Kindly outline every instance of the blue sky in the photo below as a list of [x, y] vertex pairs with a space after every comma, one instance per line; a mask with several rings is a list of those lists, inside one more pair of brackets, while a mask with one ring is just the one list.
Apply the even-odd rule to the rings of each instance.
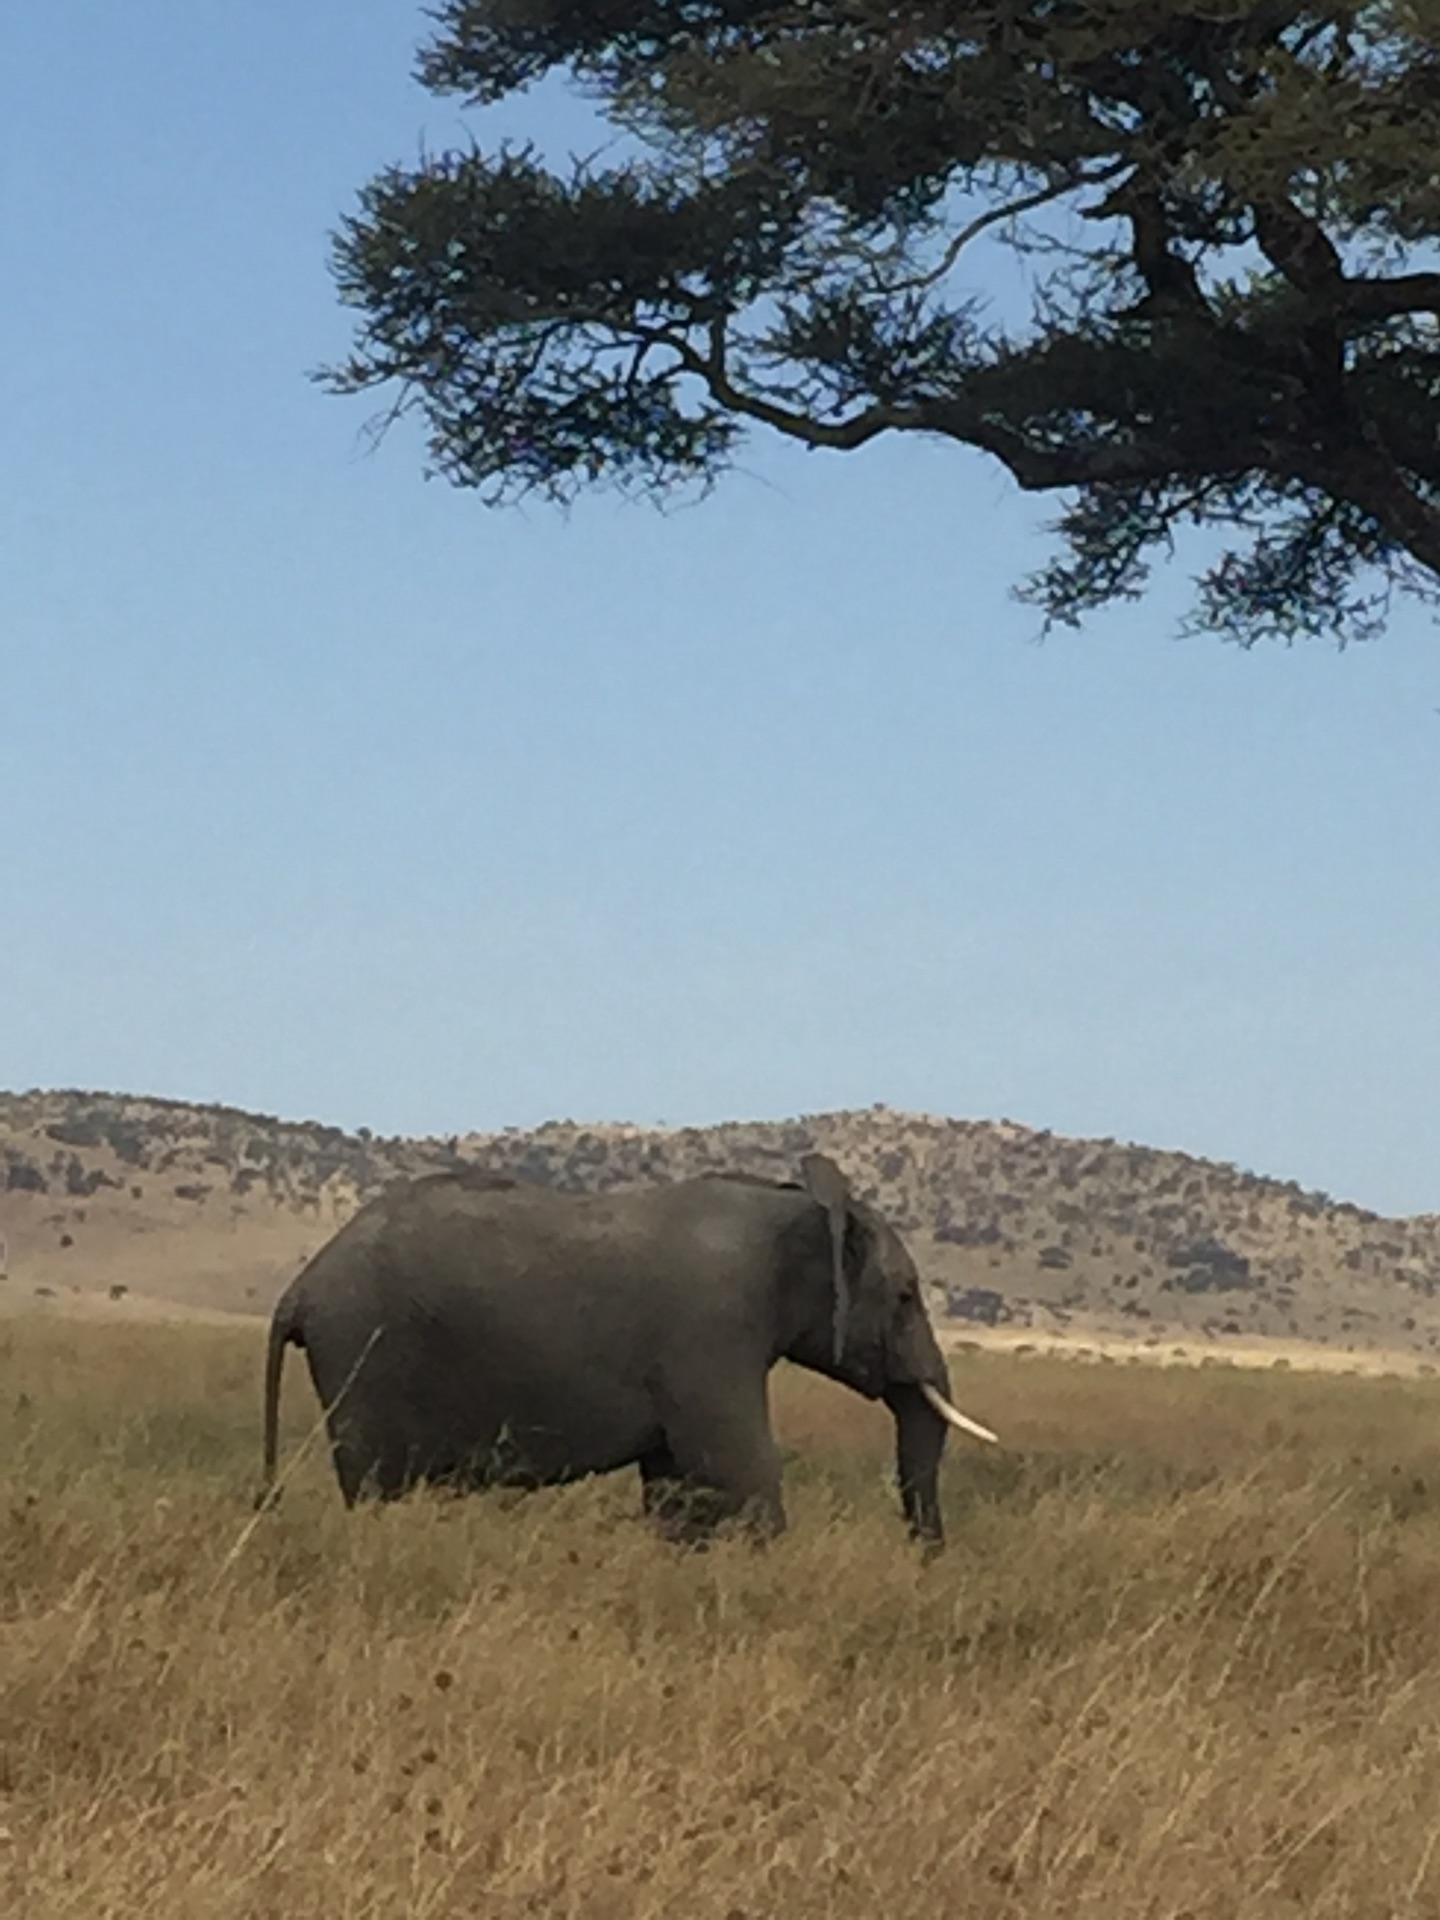
[[[305, 378], [349, 339], [327, 272], [327, 234], [377, 167], [459, 139], [467, 122], [408, 78], [423, 16], [410, 1], [8, 0], [0, 22], [0, 822], [0, 1086], [92, 1086], [222, 1102], [385, 1131], [453, 1131], [566, 1117], [678, 1123], [884, 1103], [1186, 1148], [1394, 1211], [1440, 1209], [1440, 893], [1440, 633], [1413, 609], [1370, 647], [1240, 650], [1173, 636], [1189, 590], [1179, 567], [1145, 601], [1042, 644], [1009, 587], [1043, 555], [1054, 502], [1026, 498], [978, 454], [898, 442], [849, 456], [808, 455], [758, 438], [710, 501], [669, 514], [597, 496], [565, 518], [539, 505], [501, 514], [424, 477], [412, 433], [366, 450], [367, 403], [330, 398]], [[560, 144], [584, 118], [553, 99], [506, 105], [503, 126]]]

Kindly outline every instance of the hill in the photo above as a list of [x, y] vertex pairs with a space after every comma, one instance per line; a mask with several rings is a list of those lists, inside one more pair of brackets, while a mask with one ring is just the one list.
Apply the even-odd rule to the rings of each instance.
[[1149, 1351], [1200, 1340], [1220, 1352], [1257, 1342], [1300, 1342], [1348, 1355], [1401, 1355], [1427, 1367], [1440, 1351], [1440, 1214], [1390, 1220], [1344, 1201], [1192, 1156], [1103, 1140], [1073, 1139], [1008, 1123], [955, 1120], [876, 1109], [670, 1131], [555, 1121], [537, 1129], [433, 1139], [388, 1138], [212, 1106], [84, 1092], [0, 1093], [0, 1226], [9, 1258], [0, 1294], [10, 1305], [148, 1299], [191, 1309], [264, 1313], [299, 1263], [387, 1181], [463, 1161], [578, 1191], [647, 1183], [725, 1167], [790, 1178], [801, 1154], [816, 1147], [834, 1156], [904, 1232], [928, 1282], [936, 1315], [989, 1340], [1053, 1336]]

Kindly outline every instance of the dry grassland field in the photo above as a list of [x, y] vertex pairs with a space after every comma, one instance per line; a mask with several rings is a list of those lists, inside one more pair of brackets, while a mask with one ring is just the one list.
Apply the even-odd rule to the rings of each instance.
[[[954, 1446], [945, 1468], [951, 1550], [928, 1565], [906, 1549], [887, 1482], [886, 1419], [825, 1383], [777, 1375], [793, 1530], [774, 1548], [675, 1552], [642, 1530], [631, 1476], [528, 1498], [417, 1499], [381, 1512], [345, 1514], [317, 1445], [299, 1459], [278, 1513], [255, 1515], [260, 1331], [17, 1318], [0, 1328], [0, 1912], [28, 1920], [440, 1920], [537, 1915], [605, 1920], [875, 1920], [875, 1916], [1105, 1916], [1105, 1920], [1372, 1919], [1440, 1913], [1440, 1388], [1428, 1381], [1076, 1363], [969, 1352], [954, 1363], [958, 1402], [1002, 1430], [1006, 1451]], [[308, 1383], [291, 1368], [289, 1460], [314, 1428]]]

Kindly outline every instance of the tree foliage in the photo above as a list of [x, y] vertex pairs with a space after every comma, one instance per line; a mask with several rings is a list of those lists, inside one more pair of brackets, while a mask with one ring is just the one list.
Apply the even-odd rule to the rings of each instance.
[[[359, 317], [352, 356], [325, 376], [337, 391], [393, 386], [393, 411], [420, 410], [437, 471], [498, 501], [536, 490], [560, 500], [601, 481], [654, 493], [714, 479], [756, 422], [812, 447], [855, 449], [887, 432], [936, 434], [989, 452], [1024, 489], [1063, 494], [1058, 556], [1023, 591], [1061, 622], [1143, 589], [1149, 563], [1184, 523], [1227, 527], [1232, 545], [1200, 580], [1194, 622], [1237, 638], [1373, 631], [1397, 587], [1429, 595], [1440, 580], [1440, 277], [1440, 3], [1405, 0], [1351, 6], [1194, 0], [442, 0], [418, 70], [427, 87], [483, 107], [558, 71], [595, 101], [618, 130], [620, 155], [549, 168], [531, 147], [444, 152], [374, 178], [335, 239], [337, 287]], [[1022, 269], [1028, 312], [1000, 316], [985, 289], [1008, 248]]]

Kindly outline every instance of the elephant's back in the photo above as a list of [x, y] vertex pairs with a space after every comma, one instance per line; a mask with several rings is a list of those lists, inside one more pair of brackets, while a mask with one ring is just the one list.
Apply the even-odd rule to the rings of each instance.
[[524, 1182], [501, 1184], [461, 1176], [429, 1176], [390, 1196], [375, 1243], [395, 1270], [413, 1272], [438, 1259], [456, 1258], [496, 1274], [512, 1263], [531, 1268], [546, 1261], [622, 1254], [656, 1235], [658, 1189], [639, 1189], [599, 1194], [575, 1193]]
[[425, 1177], [390, 1190], [364, 1207], [317, 1255], [296, 1282], [307, 1302], [368, 1299], [383, 1310], [448, 1316], [460, 1310], [484, 1317], [486, 1300], [496, 1304], [522, 1291], [531, 1300], [549, 1296], [558, 1308], [652, 1279], [659, 1291], [734, 1267], [752, 1271], [782, 1225], [809, 1204], [803, 1192], [755, 1180], [706, 1176], [661, 1186], [576, 1194], [522, 1182], [504, 1184], [463, 1174]]

